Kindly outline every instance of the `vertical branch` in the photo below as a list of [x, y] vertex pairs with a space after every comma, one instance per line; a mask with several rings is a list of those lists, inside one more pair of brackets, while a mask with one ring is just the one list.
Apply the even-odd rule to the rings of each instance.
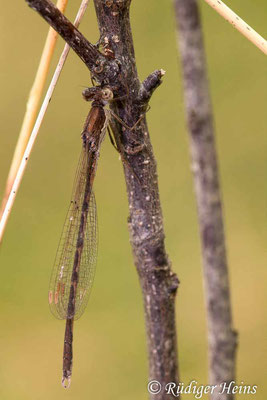
[[219, 385], [223, 382], [229, 382], [235, 379], [236, 334], [232, 328], [231, 304], [224, 233], [222, 207], [219, 184], [212, 111], [209, 93], [205, 61], [205, 57], [200, 19], [196, 0], [175, 0], [175, 7], [180, 50], [183, 70], [184, 92], [188, 128], [190, 136], [191, 158], [198, 212], [203, 259], [204, 279], [208, 326], [209, 366], [209, 377], [211, 385], [218, 385], [218, 389], [211, 396], [212, 400], [231, 400], [234, 396], [226, 393], [219, 395], [221, 389]]
[[[159, 400], [170, 398], [164, 391], [165, 384], [169, 382], [178, 382], [177, 352], [175, 318], [175, 295], [178, 285], [178, 280], [176, 276], [171, 270], [171, 265], [165, 250], [163, 223], [159, 196], [156, 164], [145, 118], [144, 117], [134, 130], [130, 130], [114, 120], [115, 134], [124, 159], [124, 170], [127, 189], [130, 215], [128, 219], [128, 223], [133, 254], [143, 294], [145, 313], [149, 359], [149, 378], [158, 381], [162, 384], [162, 391], [156, 395], [151, 394], [151, 398]], [[120, 66], [120, 72], [117, 83], [121, 90], [127, 93], [127, 98], [122, 102], [114, 102], [113, 108], [116, 114], [129, 126], [133, 126], [143, 113], [154, 89], [161, 83], [161, 78], [164, 74], [163, 70], [154, 71], [141, 85], [138, 79], [129, 16], [130, 0], [116, 0], [112, 1], [94, 0], [102, 40], [105, 44], [108, 54], [114, 54], [116, 59]]]

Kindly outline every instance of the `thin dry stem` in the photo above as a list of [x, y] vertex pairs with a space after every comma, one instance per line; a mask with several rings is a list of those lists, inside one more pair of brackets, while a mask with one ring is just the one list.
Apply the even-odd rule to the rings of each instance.
[[243, 20], [236, 14], [226, 5], [220, 0], [205, 0], [206, 2], [235, 28], [256, 46], [265, 54], [267, 54], [267, 41]]
[[[8, 176], [0, 213], [0, 217], [2, 215], [18, 170], [21, 161], [36, 118], [40, 101], [43, 91], [49, 68], [54, 51], [58, 35], [58, 33], [52, 28], [50, 27], [46, 40], [37, 71], [29, 96], [26, 106], [26, 110], [13, 157]], [[64, 12], [67, 5], [68, 0], [58, 0], [57, 4], [57, 8]]]
[[[26, 167], [26, 164], [28, 160], [30, 155], [41, 125], [48, 106], [52, 96], [54, 90], [67, 57], [70, 49], [69, 45], [66, 44], [60, 57], [59, 61], [45, 97], [37, 118], [31, 134], [30, 138], [22, 156], [19, 161], [16, 173], [13, 179], [12, 185], [8, 187], [10, 188], [9, 192], [7, 195], [7, 199], [5, 203], [3, 208], [3, 212], [1, 216], [0, 225], [0, 244], [1, 242], [8, 217], [11, 211], [16, 195], [18, 189]], [[80, 7], [75, 20], [74, 26], [78, 27], [88, 5], [89, 0], [83, 0]]]

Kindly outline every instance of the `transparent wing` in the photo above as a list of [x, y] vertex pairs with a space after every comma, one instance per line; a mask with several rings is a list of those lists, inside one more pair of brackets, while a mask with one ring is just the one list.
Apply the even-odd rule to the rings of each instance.
[[[49, 303], [51, 311], [56, 318], [63, 319], [67, 318], [72, 273], [82, 209], [87, 176], [88, 157], [87, 152], [83, 149], [79, 162], [74, 183], [71, 203], [66, 218], [58, 248], [55, 261], [50, 280], [49, 295]], [[98, 232], [97, 229], [97, 213], [95, 200], [93, 191], [91, 193], [84, 235], [84, 243], [81, 255], [79, 270], [79, 276], [75, 299], [75, 319], [79, 318], [82, 314], [88, 301], [94, 278], [97, 259]], [[68, 315], [69, 318], [74, 316]]]
[[87, 219], [86, 226], [84, 244], [83, 251], [81, 257], [79, 276], [75, 301], [75, 319], [78, 319], [83, 313], [88, 302], [92, 287], [94, 279], [97, 260], [98, 237], [97, 216], [96, 202], [95, 201], [94, 193], [92, 192], [90, 199]]

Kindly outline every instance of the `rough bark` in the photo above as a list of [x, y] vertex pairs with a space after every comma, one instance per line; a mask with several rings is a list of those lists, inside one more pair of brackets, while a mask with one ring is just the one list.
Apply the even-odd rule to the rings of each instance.
[[[175, 316], [175, 296], [178, 286], [178, 279], [171, 269], [171, 265], [165, 250], [163, 223], [159, 196], [156, 166], [145, 117], [145, 113], [148, 102], [153, 92], [160, 84], [164, 71], [156, 69], [141, 85], [137, 73], [134, 50], [129, 17], [130, 0], [94, 0], [100, 32], [100, 41], [102, 53], [84, 38], [76, 29], [71, 27], [70, 22], [58, 12], [49, 0], [27, 0], [30, 6], [39, 12], [46, 20], [70, 45], [87, 65], [95, 79], [102, 85], [108, 85], [112, 88], [115, 97], [121, 98], [111, 104], [111, 109], [124, 121], [123, 125], [114, 118], [111, 122], [117, 145], [122, 154], [129, 206], [129, 214], [128, 223], [133, 254], [143, 294], [144, 302], [149, 358], [149, 372], [150, 380], [156, 380], [161, 383], [162, 389], [160, 393], [150, 397], [159, 400], [173, 398], [164, 391], [165, 384], [169, 382], [178, 382], [178, 373]], [[134, 125], [140, 118], [140, 123], [133, 129], [127, 129]]]
[[221, 389], [219, 385], [223, 382], [229, 382], [235, 379], [235, 360], [237, 340], [237, 334], [232, 328], [231, 305], [224, 231], [222, 207], [218, 174], [218, 167], [214, 135], [213, 116], [210, 99], [200, 18], [196, 0], [174, 0], [178, 33], [178, 39], [182, 62], [185, 104], [188, 128], [190, 137], [191, 163], [194, 180], [202, 247], [205, 293], [208, 324], [209, 370], [210, 385], [218, 385], [218, 389], [211, 396], [212, 400], [228, 400], [233, 399], [233, 395], [226, 393], [219, 395]]

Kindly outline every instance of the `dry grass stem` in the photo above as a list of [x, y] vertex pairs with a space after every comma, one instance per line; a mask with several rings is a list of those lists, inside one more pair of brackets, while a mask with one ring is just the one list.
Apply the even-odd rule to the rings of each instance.
[[265, 54], [267, 54], [267, 41], [243, 20], [236, 14], [226, 5], [220, 0], [204, 0], [235, 28], [256, 46]]
[[[13, 184], [24, 152], [37, 115], [39, 105], [48, 73], [58, 34], [54, 29], [50, 28], [46, 40], [37, 71], [29, 96], [26, 106], [26, 110], [16, 146], [10, 168], [7, 180], [3, 199], [1, 207], [0, 215], [2, 215]], [[58, 0], [57, 7], [64, 13], [68, 0]]]
[[[8, 217], [11, 211], [16, 195], [18, 189], [26, 167], [26, 165], [30, 155], [41, 125], [49, 103], [51, 99], [54, 90], [64, 64], [70, 49], [70, 47], [66, 44], [60, 57], [59, 61], [52, 79], [43, 102], [34, 126], [32, 130], [31, 135], [24, 151], [24, 154], [20, 158], [15, 176], [13, 180], [12, 186], [10, 188], [0, 221], [0, 242], [1, 242]], [[74, 23], [75, 26], [78, 27], [88, 5], [89, 0], [83, 0], [81, 4]]]

